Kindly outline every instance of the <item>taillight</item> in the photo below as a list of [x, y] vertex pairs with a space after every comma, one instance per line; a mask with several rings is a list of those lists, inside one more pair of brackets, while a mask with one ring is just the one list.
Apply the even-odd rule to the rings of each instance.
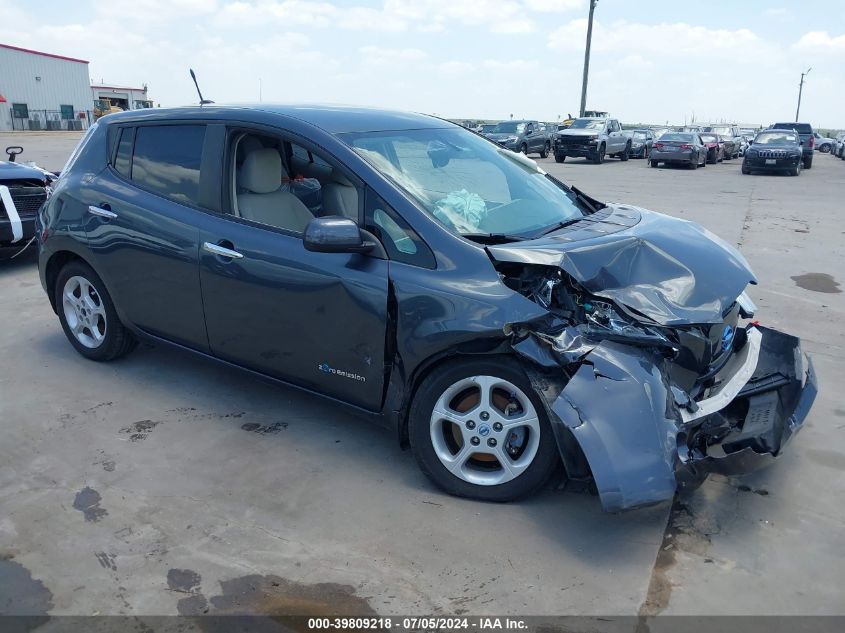
[[692, 145], [688, 144], [681, 144], [679, 147], [679, 149], [685, 150], [692, 149]]
[[662, 150], [664, 146], [662, 143], [656, 143], [654, 146], [655, 149], [659, 150], [663, 151]]
[[809, 138], [809, 148], [812, 149], [814, 148], [815, 140], [814, 136], [811, 135]]

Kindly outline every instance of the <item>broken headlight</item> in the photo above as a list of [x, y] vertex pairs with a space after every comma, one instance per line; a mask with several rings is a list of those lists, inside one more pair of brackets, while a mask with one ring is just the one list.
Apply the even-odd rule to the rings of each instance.
[[620, 313], [613, 304], [599, 301], [593, 301], [582, 304], [586, 315], [587, 336], [591, 338], [617, 340], [623, 343], [653, 346], [675, 350], [678, 348], [658, 329], [638, 322]]

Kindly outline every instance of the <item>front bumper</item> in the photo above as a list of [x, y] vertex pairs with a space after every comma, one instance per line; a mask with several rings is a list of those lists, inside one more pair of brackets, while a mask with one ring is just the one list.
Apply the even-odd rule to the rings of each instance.
[[681, 484], [703, 480], [703, 476], [711, 472], [727, 475], [735, 475], [753, 471], [772, 463], [801, 429], [818, 392], [816, 375], [810, 358], [802, 353], [798, 338], [767, 328], [757, 328], [762, 334], [758, 359], [752, 375], [733, 399], [723, 408], [696, 419], [694, 425], [686, 425], [678, 435], [678, 459], [675, 470]]
[[28, 242], [35, 234], [35, 218], [31, 217], [19, 218], [21, 233], [21, 237], [16, 239], [13, 223], [10, 219], [4, 216], [0, 216], [0, 247], [9, 247], [22, 246]]
[[581, 157], [592, 158], [596, 156], [598, 151], [598, 143], [594, 140], [591, 144], [588, 140], [572, 139], [565, 141], [557, 140], [555, 140], [553, 148], [556, 155], [570, 157]]
[[[748, 169], [756, 171], [782, 171], [792, 169], [802, 160], [802, 156], [795, 156], [779, 158], [772, 158], [768, 159], [761, 157], [750, 156], [746, 154], [744, 158], [743, 165]], [[767, 164], [766, 160], [774, 160], [775, 164]]]
[[[557, 349], [556, 344], [549, 348], [529, 337], [513, 347], [515, 351], [547, 371], [528, 370], [537, 390], [544, 396], [561, 455], [570, 475], [570, 468], [584, 462], [589, 468], [577, 470], [577, 476], [592, 476], [605, 511], [617, 511], [671, 499], [679, 487], [686, 488], [700, 484], [709, 473], [736, 474], [752, 471], [775, 460], [802, 426], [817, 394], [816, 378], [810, 361], [801, 351], [799, 339], [768, 328], [749, 326], [745, 345], [734, 352], [735, 358], [716, 375], [717, 383], [699, 401], [691, 401], [688, 395], [670, 382], [669, 361], [658, 350], [606, 340], [593, 344], [577, 338], [578, 348]], [[567, 381], [555, 385], [552, 366], [572, 365], [573, 355], [578, 357], [579, 366]]]

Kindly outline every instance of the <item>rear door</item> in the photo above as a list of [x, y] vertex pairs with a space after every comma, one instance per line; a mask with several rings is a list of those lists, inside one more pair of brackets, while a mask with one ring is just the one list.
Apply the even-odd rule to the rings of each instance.
[[94, 266], [106, 284], [122, 316], [136, 326], [150, 333], [202, 351], [207, 351], [208, 345], [204, 323], [198, 270], [199, 222], [206, 215], [200, 207], [201, 180], [208, 176], [201, 170], [207, 125], [188, 122], [131, 126], [110, 130], [114, 135], [109, 166], [91, 180], [91, 203], [88, 207], [85, 226]]
[[[200, 274], [209, 342], [214, 356], [373, 411], [380, 409], [383, 392], [388, 290], [388, 260], [360, 254], [306, 252], [301, 234], [236, 216], [233, 212], [212, 216], [201, 231]], [[252, 130], [243, 126], [230, 130], [223, 170], [224, 182], [236, 191], [237, 137]], [[253, 131], [275, 147], [278, 141], [291, 145], [283, 135]], [[296, 142], [322, 161], [333, 164], [312, 147], [297, 138]], [[358, 190], [359, 218], [365, 196]], [[233, 256], [220, 255], [219, 248], [227, 249]]]

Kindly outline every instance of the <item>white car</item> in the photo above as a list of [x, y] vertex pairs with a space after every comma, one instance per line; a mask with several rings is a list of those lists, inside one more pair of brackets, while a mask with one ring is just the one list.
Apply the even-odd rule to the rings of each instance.
[[826, 137], [822, 137], [818, 132], [814, 132], [815, 142], [815, 150], [824, 153], [828, 153], [833, 149], [834, 139]]

